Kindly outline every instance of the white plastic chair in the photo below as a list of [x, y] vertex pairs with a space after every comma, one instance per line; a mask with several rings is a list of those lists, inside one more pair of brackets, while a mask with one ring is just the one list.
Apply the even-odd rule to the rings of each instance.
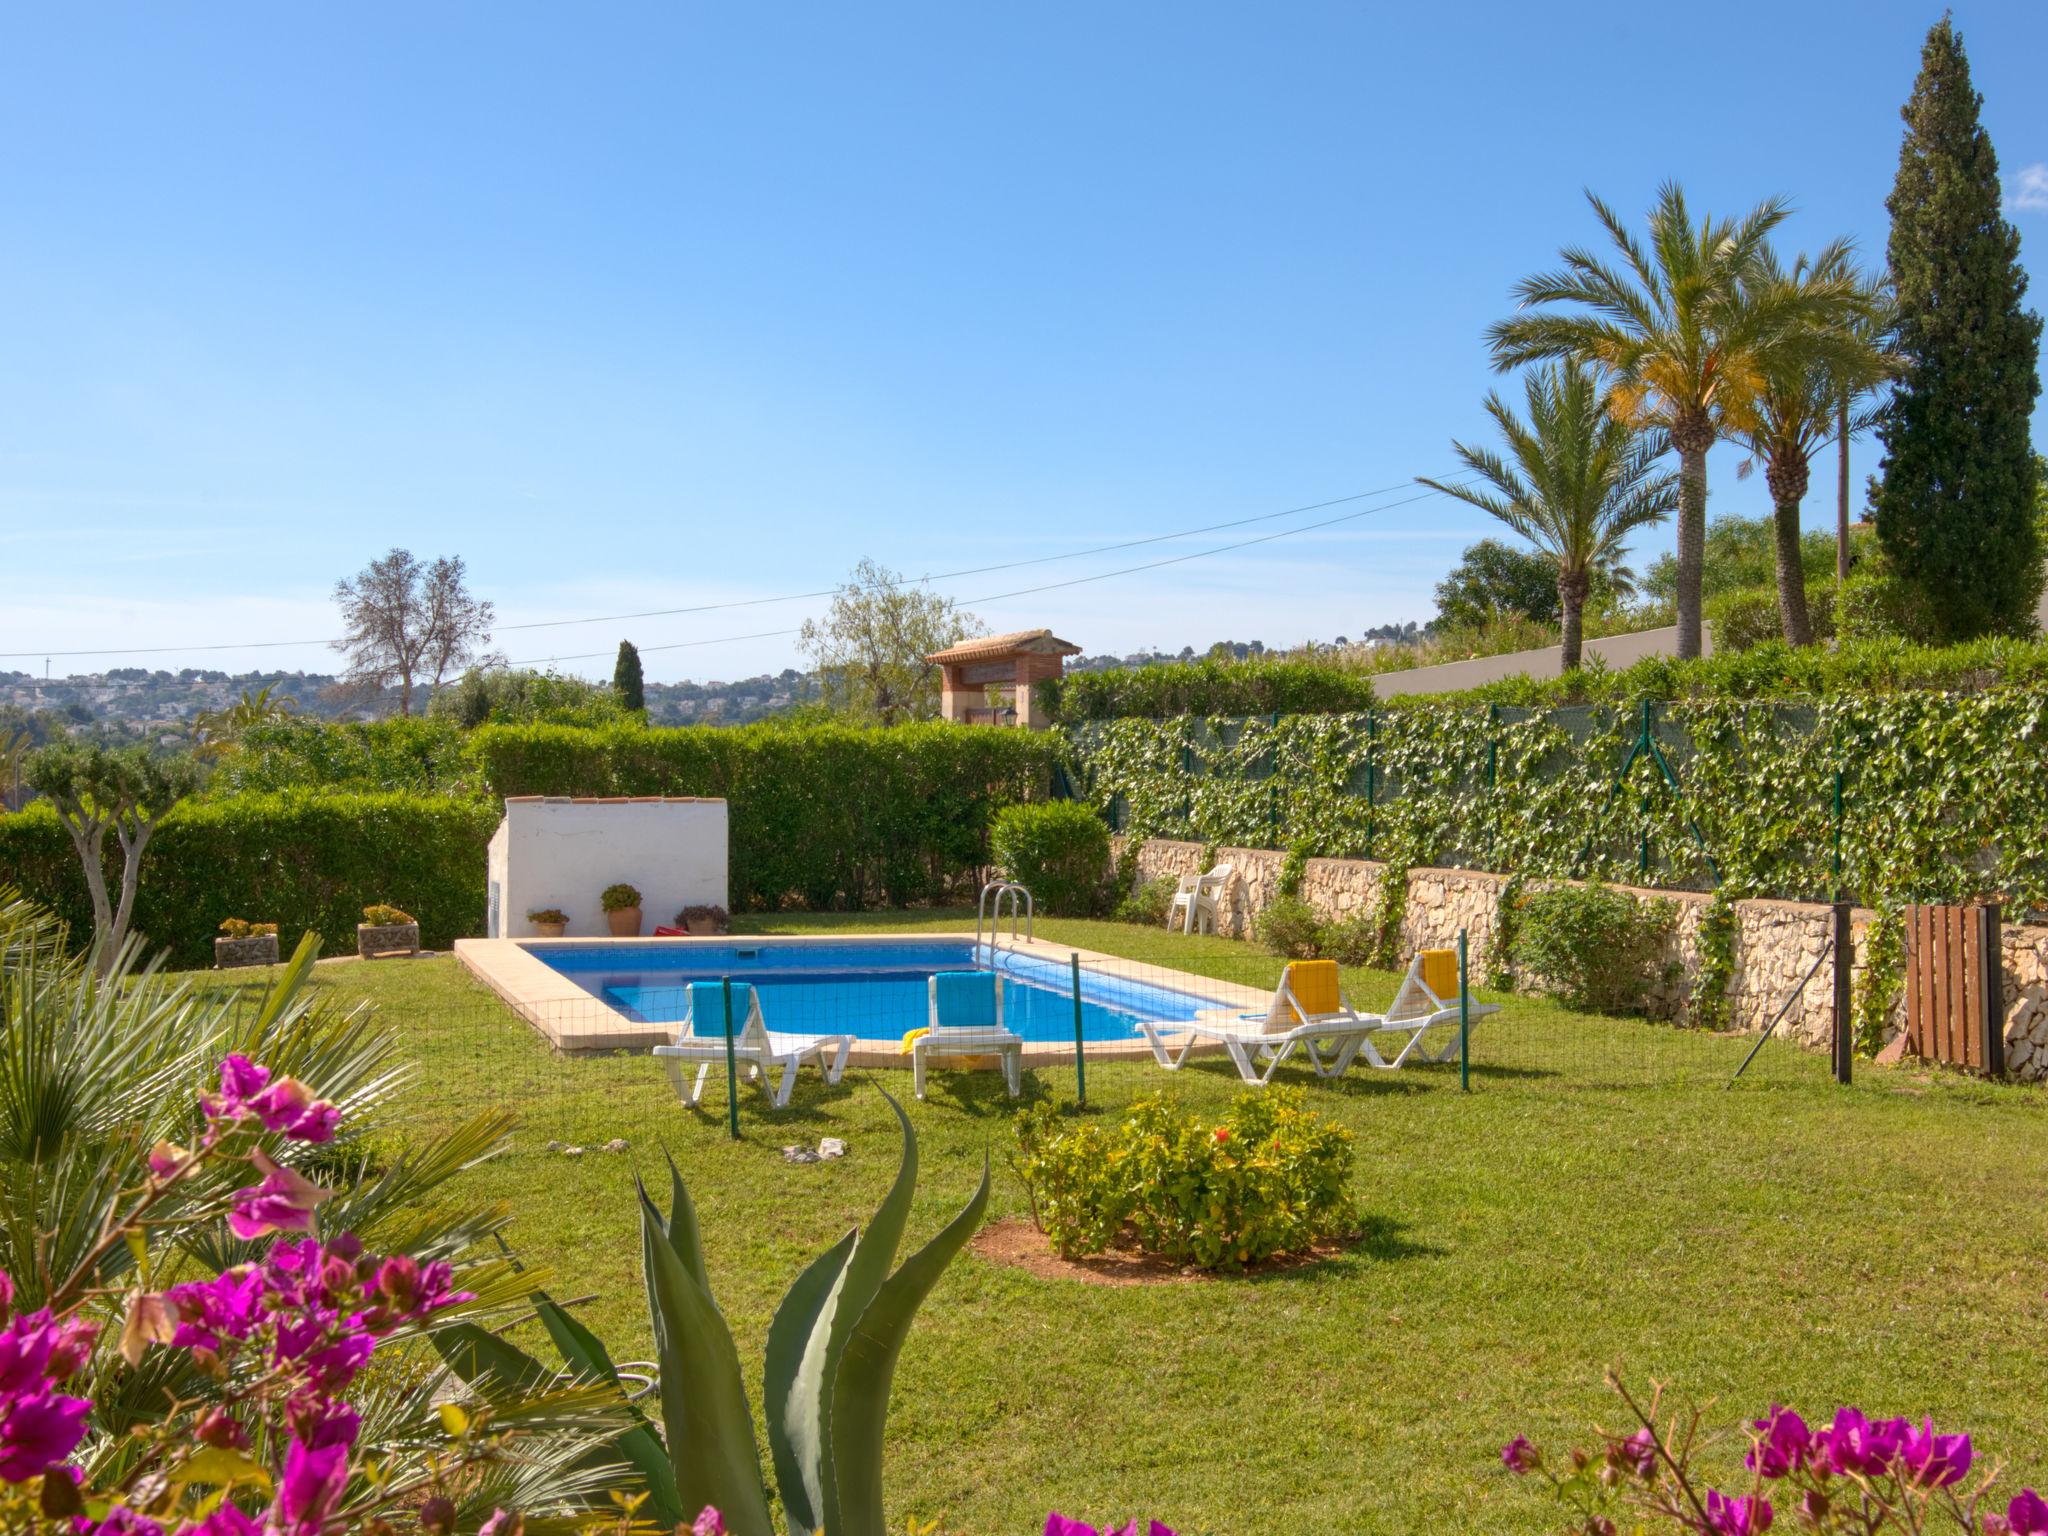
[[928, 979], [929, 1030], [912, 1042], [914, 1094], [920, 1101], [926, 1097], [927, 1063], [937, 1060], [993, 1055], [998, 1057], [1010, 1098], [1020, 1096], [1023, 1039], [1003, 1025], [1004, 979], [989, 971], [939, 972]]
[[[1372, 1039], [1364, 1040], [1362, 1050], [1372, 1066], [1392, 1070], [1400, 1067], [1413, 1056], [1430, 1063], [1450, 1062], [1458, 1053], [1460, 1012], [1457, 953], [1449, 948], [1417, 951], [1390, 1006], [1379, 1018], [1379, 1033], [1407, 1034], [1391, 1060], [1383, 1058]], [[1468, 1001], [1461, 1015], [1472, 1024], [1500, 1010], [1501, 1005]], [[1425, 1043], [1427, 1032], [1438, 1027], [1446, 1031], [1436, 1046]]]
[[[735, 1063], [756, 1077], [776, 1108], [787, 1107], [801, 1063], [815, 1060], [829, 1085], [840, 1082], [854, 1038], [850, 1035], [815, 1036], [774, 1032], [767, 1028], [756, 990], [746, 982], [731, 983], [735, 1026], [733, 1048]], [[708, 1074], [726, 1061], [724, 983], [694, 982], [688, 985], [686, 1011], [674, 1044], [653, 1047], [653, 1055], [661, 1059], [684, 1105], [694, 1108], [700, 1101]], [[685, 1085], [684, 1063], [699, 1063], [694, 1084]], [[771, 1086], [770, 1069], [780, 1070], [780, 1079]]]
[[[1265, 1014], [1206, 1013], [1191, 1021], [1137, 1021], [1160, 1067], [1177, 1071], [1197, 1043], [1222, 1044], [1245, 1082], [1258, 1086], [1267, 1085], [1276, 1069], [1299, 1047], [1305, 1048], [1317, 1075], [1328, 1078], [1341, 1075], [1382, 1024], [1376, 1016], [1356, 1013], [1340, 994], [1336, 961], [1294, 961], [1286, 967]], [[1176, 1052], [1163, 1037], [1163, 1033], [1185, 1033]]]
[[1166, 927], [1172, 932], [1178, 917], [1183, 931], [1191, 934], [1199, 932], [1216, 933], [1219, 908], [1234, 872], [1233, 864], [1223, 863], [1205, 873], [1182, 876], [1169, 908]]

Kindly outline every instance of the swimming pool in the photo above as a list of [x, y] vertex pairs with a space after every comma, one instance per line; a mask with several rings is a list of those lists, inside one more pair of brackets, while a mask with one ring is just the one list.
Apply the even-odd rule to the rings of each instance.
[[[524, 943], [529, 953], [573, 984], [635, 1022], [672, 1023], [684, 1017], [688, 982], [727, 977], [755, 985], [769, 1028], [794, 1033], [855, 1035], [858, 1039], [895, 1041], [928, 1023], [927, 981], [938, 971], [977, 969], [974, 941], [964, 938], [881, 941], [871, 939], [665, 945]], [[1188, 1021], [1203, 1011], [1231, 1005], [1218, 996], [1084, 968], [1081, 977], [1083, 1039], [1100, 1043], [1137, 1037], [1136, 1020]], [[996, 950], [992, 967], [1005, 977], [1005, 1024], [1028, 1042], [1071, 1043], [1074, 1037], [1073, 979], [1069, 965], [1042, 955]]]

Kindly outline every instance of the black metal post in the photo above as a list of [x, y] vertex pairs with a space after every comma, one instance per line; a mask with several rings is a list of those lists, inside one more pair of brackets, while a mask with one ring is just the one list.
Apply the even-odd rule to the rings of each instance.
[[2005, 1074], [2001, 907], [1997, 901], [1983, 903], [1978, 910], [1978, 920], [1981, 924], [1981, 946], [1984, 995], [1981, 1010], [1983, 1034], [1982, 1058], [1986, 1075], [1997, 1077]]

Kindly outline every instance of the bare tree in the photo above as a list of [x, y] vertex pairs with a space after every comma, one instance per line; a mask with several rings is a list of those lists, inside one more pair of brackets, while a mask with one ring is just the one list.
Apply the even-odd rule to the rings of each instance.
[[493, 605], [475, 598], [465, 587], [465, 566], [461, 557], [441, 557], [426, 565], [402, 549], [394, 549], [353, 578], [337, 582], [335, 592], [346, 633], [334, 646], [347, 657], [350, 679], [382, 688], [394, 683], [399, 687], [400, 714], [410, 716], [415, 688], [425, 680], [435, 692], [451, 673], [480, 660], [494, 620]]

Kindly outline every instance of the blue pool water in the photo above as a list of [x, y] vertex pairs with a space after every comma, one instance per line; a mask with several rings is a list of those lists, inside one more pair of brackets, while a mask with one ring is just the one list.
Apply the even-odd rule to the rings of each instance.
[[[977, 969], [970, 939], [883, 943], [864, 940], [821, 940], [778, 944], [553, 946], [543, 941], [526, 945], [535, 957], [628, 1017], [651, 1022], [676, 1022], [685, 1015], [688, 982], [729, 976], [757, 987], [766, 1023], [773, 1030], [812, 1034], [852, 1034], [863, 1039], [893, 1040], [928, 1023], [927, 981], [938, 971]], [[1134, 978], [1082, 971], [1083, 1038], [1093, 1041], [1130, 1039], [1140, 1017], [1160, 1022], [1192, 1019], [1199, 1011], [1227, 1006], [1216, 999]], [[998, 951], [993, 966], [1005, 977], [1004, 1024], [1028, 1041], [1072, 1042], [1074, 1026], [1071, 969], [1059, 961]]]

